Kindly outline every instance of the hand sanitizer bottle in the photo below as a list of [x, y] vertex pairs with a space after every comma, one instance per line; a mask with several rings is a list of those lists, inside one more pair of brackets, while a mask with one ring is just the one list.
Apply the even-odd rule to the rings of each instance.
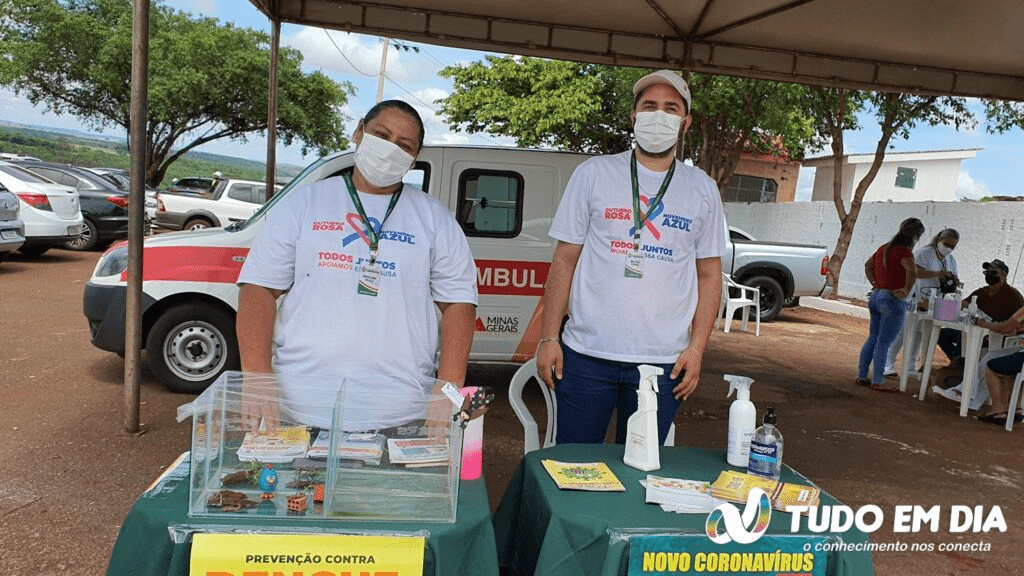
[[763, 420], [763, 425], [755, 430], [751, 441], [748, 468], [748, 473], [775, 479], [779, 479], [781, 471], [783, 450], [783, 437], [775, 426], [777, 418], [773, 407], [767, 407]]
[[729, 413], [727, 452], [727, 460], [730, 465], [747, 468], [751, 438], [756, 428], [756, 408], [750, 400], [750, 387], [754, 380], [749, 377], [725, 374], [724, 379], [730, 382], [727, 398], [735, 391], [736, 398], [731, 405]]
[[972, 295], [972, 296], [967, 308], [969, 316], [973, 318], [977, 317], [978, 315], [977, 295]]
[[651, 471], [660, 469], [660, 454], [657, 413], [658, 376], [664, 373], [662, 368], [645, 364], [638, 366], [640, 377], [638, 392], [638, 407], [635, 413], [631, 415], [627, 421], [626, 443], [623, 460], [625, 464], [642, 471]]

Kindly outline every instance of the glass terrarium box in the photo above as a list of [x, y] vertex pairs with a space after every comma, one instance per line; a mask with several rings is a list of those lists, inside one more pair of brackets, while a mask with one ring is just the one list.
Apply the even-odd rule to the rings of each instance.
[[320, 378], [226, 372], [191, 404], [193, 420], [189, 504], [190, 517], [272, 517], [282, 519], [316, 519], [440, 522], [455, 522], [462, 449], [462, 430], [453, 417], [458, 408], [442, 391], [445, 382], [433, 379], [408, 383], [385, 377]]

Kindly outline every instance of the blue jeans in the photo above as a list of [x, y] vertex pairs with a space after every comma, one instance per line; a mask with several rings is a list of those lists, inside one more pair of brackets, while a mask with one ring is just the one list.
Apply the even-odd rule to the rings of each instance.
[[[578, 353], [563, 344], [563, 377], [557, 384], [555, 390], [557, 402], [557, 426], [556, 443], [603, 444], [613, 409], [617, 409], [616, 443], [625, 444], [627, 420], [637, 409], [637, 392], [639, 385], [638, 363], [632, 363], [606, 360]], [[660, 364], [665, 373], [658, 379], [658, 417], [659, 445], [663, 444], [681, 402], [674, 398], [672, 390], [681, 381], [683, 374], [673, 381], [668, 378], [674, 364]]]
[[863, 379], [867, 378], [870, 365], [874, 363], [872, 383], [881, 384], [884, 378], [884, 368], [889, 348], [901, 332], [908, 303], [894, 296], [891, 290], [877, 289], [872, 292], [869, 303], [870, 321], [869, 335], [861, 350], [859, 359], [858, 378]]

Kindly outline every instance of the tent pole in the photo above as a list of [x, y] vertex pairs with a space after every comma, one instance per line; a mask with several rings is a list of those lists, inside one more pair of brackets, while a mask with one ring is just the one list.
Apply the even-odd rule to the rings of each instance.
[[142, 277], [145, 206], [145, 186], [148, 145], [147, 132], [147, 80], [150, 0], [134, 0], [130, 119], [130, 129], [129, 133], [131, 166], [129, 200], [129, 224], [128, 247], [129, 254], [125, 319], [124, 428], [125, 434], [140, 435], [141, 327]]
[[281, 21], [271, 17], [272, 33], [269, 75], [267, 136], [266, 173], [266, 200], [270, 200], [275, 191], [277, 115], [278, 107], [278, 72], [280, 33]]

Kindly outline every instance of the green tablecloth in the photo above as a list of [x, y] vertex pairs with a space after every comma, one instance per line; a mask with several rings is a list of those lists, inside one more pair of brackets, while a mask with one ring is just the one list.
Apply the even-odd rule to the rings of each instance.
[[[679, 514], [663, 512], [657, 505], [645, 504], [645, 492], [639, 481], [648, 475], [622, 463], [623, 445], [559, 445], [527, 454], [514, 475], [495, 514], [494, 522], [501, 566], [508, 566], [512, 576], [617, 576], [626, 574], [629, 554], [627, 540], [611, 540], [609, 530], [663, 529], [675, 533], [704, 534], [707, 514]], [[540, 463], [541, 458], [578, 463], [600, 461], [607, 463], [626, 488], [626, 492], [598, 492], [559, 490]], [[733, 469], [726, 464], [725, 451], [683, 447], [663, 447], [661, 451], [661, 469], [652, 473], [660, 476], [713, 481], [723, 469]], [[829, 576], [870, 576], [873, 572], [870, 552], [829, 552], [826, 571]], [[791, 517], [789, 513], [775, 512], [766, 534], [789, 535]], [[845, 542], [867, 542], [867, 535], [852, 529], [840, 537]], [[808, 480], [786, 467], [781, 480], [809, 484]], [[822, 505], [839, 505], [838, 501], [823, 492]], [[805, 516], [801, 521], [801, 534], [810, 535]]]
[[[259, 516], [243, 519], [190, 519], [187, 514], [188, 486], [188, 464], [187, 460], [168, 473], [160, 483], [137, 500], [124, 521], [114, 547], [107, 576], [188, 576], [192, 537], [172, 539], [171, 534], [187, 534], [192, 530], [208, 529], [213, 532], [249, 525], [255, 530], [273, 528], [269, 518], [262, 524]], [[486, 576], [498, 574], [497, 556], [485, 481], [461, 481], [458, 502], [458, 521], [454, 523], [356, 522], [314, 519], [289, 521], [286, 525], [289, 530], [308, 528], [316, 530], [332, 529], [343, 532], [364, 531], [411, 533], [423, 530], [429, 532], [424, 562], [424, 576]]]

